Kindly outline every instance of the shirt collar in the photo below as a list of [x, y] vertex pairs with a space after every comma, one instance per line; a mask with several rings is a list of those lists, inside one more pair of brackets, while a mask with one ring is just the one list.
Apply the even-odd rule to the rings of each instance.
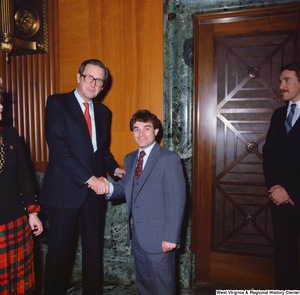
[[[156, 143], [156, 140], [152, 145], [145, 149], [144, 148], [144, 152], [146, 153], [146, 156], [148, 156]], [[139, 148], [138, 156], [139, 158], [139, 155], [142, 150], [143, 149]]]
[[[74, 94], [77, 100], [83, 111], [85, 110], [85, 108], [83, 104], [85, 102], [79, 94], [76, 88], [74, 91]], [[93, 102], [92, 104], [92, 100], [87, 102], [89, 105], [90, 112], [91, 111], [93, 111], [94, 107]]]

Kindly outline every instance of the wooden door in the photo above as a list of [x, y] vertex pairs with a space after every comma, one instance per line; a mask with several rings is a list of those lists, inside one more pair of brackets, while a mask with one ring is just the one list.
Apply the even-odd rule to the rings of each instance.
[[196, 281], [207, 281], [248, 288], [274, 288], [273, 261], [273, 242], [272, 223], [262, 166], [262, 149], [273, 111], [284, 104], [280, 97], [278, 80], [281, 66], [299, 58], [299, 17], [300, 5], [292, 5], [218, 13], [195, 15], [195, 41], [194, 135], [193, 182], [193, 249], [195, 253]]

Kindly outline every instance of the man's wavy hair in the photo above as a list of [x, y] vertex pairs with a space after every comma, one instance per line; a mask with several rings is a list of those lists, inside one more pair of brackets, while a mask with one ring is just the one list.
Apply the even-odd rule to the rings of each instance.
[[295, 61], [287, 65], [281, 67], [281, 73], [285, 70], [294, 71], [296, 74], [296, 78], [297, 76], [299, 83], [300, 81], [300, 61]]
[[150, 111], [146, 110], [138, 110], [132, 117], [132, 118], [130, 121], [130, 130], [133, 131], [133, 125], [137, 122], [142, 122], [147, 123], [145, 122], [150, 122], [153, 124], [153, 128], [155, 129], [159, 129], [160, 127], [160, 122], [157, 117], [157, 116], [151, 113]]

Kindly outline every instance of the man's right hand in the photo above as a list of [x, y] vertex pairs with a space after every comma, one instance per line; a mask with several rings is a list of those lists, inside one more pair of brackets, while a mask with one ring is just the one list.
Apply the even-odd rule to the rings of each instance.
[[108, 194], [109, 192], [110, 185], [109, 181], [105, 178], [104, 177], [96, 178], [94, 175], [88, 182], [88, 187], [95, 191], [96, 194], [100, 195], [104, 194]]

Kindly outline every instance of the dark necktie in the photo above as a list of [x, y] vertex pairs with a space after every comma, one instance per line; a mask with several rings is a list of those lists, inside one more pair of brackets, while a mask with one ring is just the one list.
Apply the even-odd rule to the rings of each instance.
[[291, 129], [292, 127], [292, 122], [295, 110], [296, 105], [294, 102], [292, 105], [291, 103], [291, 108], [289, 113], [286, 119], [285, 124], [286, 130], [288, 134]]
[[138, 180], [141, 173], [142, 173], [143, 167], [143, 157], [147, 154], [143, 151], [141, 151], [139, 157], [137, 166], [135, 171], [135, 175]]
[[84, 116], [86, 120], [90, 135], [90, 136], [92, 140], [92, 131], [91, 118], [89, 114], [89, 104], [86, 102], [83, 103], [86, 109], [85, 108]]

